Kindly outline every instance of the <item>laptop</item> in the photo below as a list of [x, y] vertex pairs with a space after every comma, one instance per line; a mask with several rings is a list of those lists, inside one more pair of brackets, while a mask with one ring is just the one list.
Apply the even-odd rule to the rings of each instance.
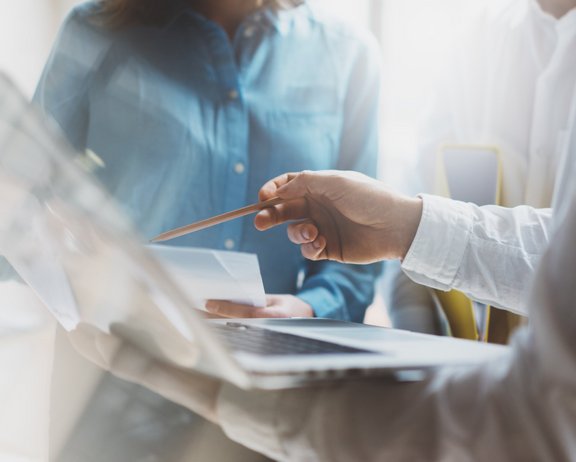
[[181, 368], [199, 371], [245, 388], [273, 389], [300, 386], [319, 381], [366, 376], [419, 377], [422, 372], [443, 365], [468, 365], [503, 354], [503, 347], [326, 319], [208, 319], [198, 311], [198, 302], [184, 292], [147, 249], [123, 211], [90, 174], [90, 159], [72, 150], [57, 131], [29, 104], [6, 78], [0, 77], [0, 194], [3, 199], [0, 206], [0, 251], [34, 290], [66, 330], [74, 330], [82, 323], [121, 337], [161, 360]]

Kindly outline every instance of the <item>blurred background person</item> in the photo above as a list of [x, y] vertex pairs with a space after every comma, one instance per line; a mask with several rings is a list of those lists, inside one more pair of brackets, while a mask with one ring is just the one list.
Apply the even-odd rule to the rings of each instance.
[[[438, 157], [443, 146], [461, 146], [462, 152], [494, 148], [498, 150], [501, 174], [500, 205], [511, 207], [524, 204], [540, 208], [551, 207], [559, 165], [559, 158], [567, 139], [569, 112], [576, 102], [576, 61], [572, 56], [576, 46], [576, 2], [556, 0], [508, 0], [485, 3], [466, 20], [440, 75], [435, 100], [424, 118], [419, 135], [419, 151], [422, 182], [418, 191], [441, 193]], [[422, 332], [441, 334], [446, 329], [431, 290], [413, 283], [401, 272], [397, 272], [389, 304], [390, 317], [395, 327]], [[471, 158], [468, 166], [456, 172], [463, 182], [491, 184], [491, 178], [483, 178]], [[494, 324], [496, 312], [491, 310], [491, 333], [496, 341], [506, 341], [507, 332], [493, 332], [507, 327]], [[506, 318], [500, 317], [499, 322], [505, 322]], [[528, 310], [519, 310], [525, 316]]]
[[[256, 201], [259, 184], [285, 170], [336, 168], [377, 175], [380, 75], [380, 57], [375, 40], [365, 33], [302, 1], [213, 0], [209, 1], [104, 0], [80, 5], [65, 19], [33, 99], [56, 122], [74, 147], [102, 166], [94, 173], [128, 212], [143, 236], [149, 236]], [[297, 248], [285, 240], [282, 229], [262, 237], [247, 218], [179, 238], [169, 244], [251, 252], [257, 253], [269, 305], [262, 309], [229, 304], [217, 314], [235, 317], [318, 316], [360, 321], [373, 298], [375, 281], [381, 265], [357, 266], [331, 262], [315, 263], [304, 261]], [[100, 384], [62, 458], [70, 460], [99, 441], [107, 440], [107, 460], [134, 460], [152, 451], [162, 455], [162, 449], [182, 445], [202, 434], [209, 434], [191, 413], [152, 394], [109, 377]], [[123, 408], [114, 409], [113, 402], [132, 393], [132, 397]], [[99, 439], [92, 432], [104, 422], [111, 422]]]
[[[256, 201], [258, 185], [285, 170], [333, 168], [358, 171], [375, 176], [378, 151], [378, 117], [380, 74], [379, 56], [375, 40], [301, 2], [236, 0], [202, 1], [103, 0], [78, 6], [65, 22], [39, 84], [34, 100], [57, 122], [76, 149], [94, 151], [105, 166], [96, 174], [128, 211], [142, 234], [147, 237]], [[252, 252], [258, 255], [266, 292], [270, 294], [268, 308], [251, 314], [262, 316], [319, 316], [361, 321], [373, 297], [373, 285], [379, 266], [308, 265], [294, 248], [282, 239], [280, 231], [263, 239], [251, 228], [250, 220], [239, 220], [182, 237], [170, 244]], [[225, 315], [238, 316], [245, 312], [239, 309]]]

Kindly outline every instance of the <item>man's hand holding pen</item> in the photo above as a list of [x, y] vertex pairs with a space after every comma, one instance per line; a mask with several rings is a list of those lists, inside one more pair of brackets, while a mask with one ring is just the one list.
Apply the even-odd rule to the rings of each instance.
[[267, 182], [260, 190], [259, 198], [262, 202], [276, 196], [285, 201], [262, 210], [255, 217], [255, 226], [261, 231], [289, 221], [296, 221], [288, 226], [288, 236], [291, 241], [301, 246], [302, 255], [312, 260], [333, 260], [348, 263], [364, 264], [386, 259], [403, 259], [408, 251], [416, 233], [422, 213], [422, 199], [404, 196], [387, 189], [382, 183], [356, 172], [325, 171], [315, 172], [304, 171], [299, 173], [287, 173]]

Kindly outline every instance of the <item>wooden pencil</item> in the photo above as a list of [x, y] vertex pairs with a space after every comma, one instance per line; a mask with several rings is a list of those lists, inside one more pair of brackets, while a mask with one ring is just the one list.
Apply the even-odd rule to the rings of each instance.
[[241, 217], [245, 216], [282, 203], [284, 200], [276, 197], [265, 201], [249, 205], [236, 210], [231, 211], [206, 219], [187, 225], [164, 232], [151, 239], [151, 242], [159, 242], [168, 240], [201, 230]]

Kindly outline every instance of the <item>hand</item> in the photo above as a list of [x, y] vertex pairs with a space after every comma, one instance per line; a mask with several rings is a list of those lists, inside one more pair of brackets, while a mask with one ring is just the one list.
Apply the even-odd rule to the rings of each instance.
[[206, 303], [206, 309], [212, 314], [228, 318], [276, 318], [299, 317], [313, 317], [314, 313], [311, 307], [307, 303], [295, 296], [283, 294], [284, 295], [267, 295], [267, 307], [257, 307], [233, 303], [228, 301], [210, 300]]
[[221, 386], [220, 381], [189, 370], [185, 370], [157, 360], [135, 346], [113, 335], [105, 333], [88, 324], [79, 324], [76, 329], [68, 334], [69, 339], [79, 353], [102, 368], [127, 381], [139, 384], [165, 397], [194, 411], [214, 423], [218, 423], [217, 414], [217, 400]]
[[255, 217], [256, 229], [265, 230], [290, 220], [301, 220], [288, 226], [288, 236], [291, 241], [301, 245], [302, 255], [311, 260], [327, 259], [350, 263], [369, 263], [385, 259], [403, 259], [408, 251], [416, 233], [422, 213], [422, 199], [404, 196], [387, 189], [382, 183], [356, 172], [323, 171], [317, 172], [304, 171], [300, 173], [290, 173], [282, 175], [266, 183], [260, 190], [259, 197], [262, 202], [276, 196], [290, 201], [262, 211]]

